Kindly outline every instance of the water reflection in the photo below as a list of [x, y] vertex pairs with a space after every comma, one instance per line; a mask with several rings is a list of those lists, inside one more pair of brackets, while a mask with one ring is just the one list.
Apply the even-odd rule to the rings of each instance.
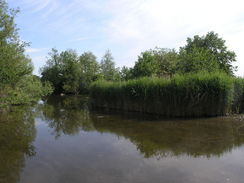
[[39, 110], [41, 113], [41, 117], [43, 121], [47, 122], [49, 127], [54, 130], [53, 131], [53, 135], [57, 138], [63, 134], [69, 135], [73, 135], [77, 134], [81, 130], [88, 130], [93, 129], [92, 124], [90, 120], [90, 113], [88, 109], [88, 98], [84, 97], [52, 97], [46, 101], [44, 105], [39, 105]]
[[152, 120], [151, 117], [132, 114], [111, 113], [98, 111], [90, 111], [88, 105], [88, 97], [52, 97], [32, 108], [28, 107], [15, 107], [11, 113], [0, 114], [0, 183], [36, 182], [130, 182], [223, 182], [231, 177], [234, 182], [242, 182], [243, 178], [242, 171], [244, 167], [243, 149], [238, 147], [243, 146], [244, 140], [244, 120], [240, 116], [219, 118], [180, 120]]
[[34, 116], [33, 112], [31, 108], [25, 107], [14, 107], [11, 112], [7, 113], [0, 113], [0, 183], [14, 183], [19, 181], [21, 171], [24, 166], [25, 162], [25, 157], [29, 157], [35, 155], [35, 149], [32, 143], [35, 138], [36, 132], [34, 122]]
[[154, 157], [161, 158], [169, 156], [175, 156], [186, 155], [195, 157], [204, 156], [208, 157], [215, 156], [221, 156], [224, 152], [229, 152], [234, 148], [244, 144], [244, 122], [231, 118], [217, 118], [190, 120], [153, 120], [145, 119], [137, 115], [115, 115], [98, 112], [89, 112], [87, 105], [87, 98], [68, 97], [58, 98], [56, 97], [49, 100], [41, 107], [43, 120], [47, 122], [49, 127], [53, 129], [53, 134], [58, 137], [63, 134], [68, 135], [72, 135], [77, 134], [80, 130], [87, 131], [95, 131], [103, 133], [110, 133], [124, 137], [133, 143], [144, 157]]

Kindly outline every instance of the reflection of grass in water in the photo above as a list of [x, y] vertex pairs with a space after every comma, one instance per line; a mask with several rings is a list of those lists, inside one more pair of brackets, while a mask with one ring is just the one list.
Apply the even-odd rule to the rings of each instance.
[[24, 165], [24, 156], [31, 156], [35, 155], [35, 151], [34, 147], [32, 143], [35, 137], [36, 132], [34, 124], [34, 117], [32, 112], [30, 108], [24, 107], [18, 106], [20, 107], [14, 107], [12, 112], [6, 113], [1, 113], [0, 116], [0, 183], [14, 183], [19, 180], [20, 172]]
[[238, 133], [238, 127], [244, 123], [242, 122], [234, 121], [230, 121], [224, 118], [214, 118], [202, 120], [191, 120], [185, 121], [181, 120], [175, 121], [152, 122], [148, 121], [141, 122], [132, 120], [122, 120], [116, 116], [111, 120], [111, 115], [103, 118], [94, 118], [93, 122], [95, 129], [101, 132], [109, 132], [127, 138], [136, 145], [138, 150], [146, 157], [156, 156], [161, 157], [172, 155], [178, 156], [181, 155], [187, 155], [196, 157], [201, 156], [211, 157], [212, 156], [221, 156], [223, 153], [231, 151], [234, 147], [238, 147], [244, 143], [244, 137]]
[[84, 130], [88, 131], [93, 130], [100, 132], [112, 133], [124, 137], [136, 145], [138, 150], [146, 157], [156, 156], [161, 157], [172, 155], [176, 156], [187, 155], [196, 157], [203, 156], [207, 157], [216, 156], [221, 156], [223, 153], [231, 151], [234, 147], [238, 147], [244, 143], [244, 139], [241, 127], [244, 123], [233, 118], [218, 118], [182, 120], [159, 120], [153, 121], [149, 119], [145, 119], [139, 118], [130, 114], [129, 116], [124, 113], [122, 116], [102, 113], [97, 113], [89, 111], [88, 108], [76, 108], [73, 106], [80, 106], [85, 105], [84, 103], [77, 101], [77, 98], [68, 97], [64, 100], [56, 100], [56, 102], [47, 102], [43, 107], [43, 117], [48, 123], [49, 127], [53, 128], [54, 133], [57, 137], [62, 134], [66, 134], [70, 135], [77, 134], [80, 130]]

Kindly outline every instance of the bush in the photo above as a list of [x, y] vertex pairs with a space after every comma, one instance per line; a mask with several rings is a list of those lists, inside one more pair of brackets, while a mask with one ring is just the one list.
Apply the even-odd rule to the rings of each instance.
[[24, 76], [14, 87], [12, 86], [7, 86], [3, 89], [1, 90], [0, 105], [0, 109], [8, 107], [10, 105], [14, 105], [27, 104], [38, 101], [41, 97], [45, 96], [52, 93], [53, 90], [51, 85], [49, 84], [51, 83], [43, 83], [38, 79], [34, 76]]

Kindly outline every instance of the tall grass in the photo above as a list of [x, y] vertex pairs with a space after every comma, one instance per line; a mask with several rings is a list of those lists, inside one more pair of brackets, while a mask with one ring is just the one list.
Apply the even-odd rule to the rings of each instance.
[[235, 78], [234, 83], [234, 91], [233, 100], [232, 104], [233, 102], [232, 109], [233, 113], [243, 113], [244, 111], [244, 79], [242, 78]]
[[183, 75], [176, 75], [170, 79], [154, 78], [142, 78], [125, 82], [114, 82], [98, 81], [92, 84], [90, 88], [93, 106], [102, 107], [113, 109], [117, 109], [127, 111], [135, 111], [145, 113], [157, 114], [169, 117], [190, 117], [215, 116], [224, 115], [233, 111], [236, 112], [242, 112], [244, 109], [243, 103], [244, 99], [244, 79], [235, 79], [224, 74], [220, 73], [197, 73], [199, 74]]

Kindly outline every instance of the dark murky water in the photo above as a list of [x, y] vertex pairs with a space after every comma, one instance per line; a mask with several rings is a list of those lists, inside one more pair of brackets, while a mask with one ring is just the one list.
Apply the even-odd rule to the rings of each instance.
[[111, 114], [99, 112], [89, 111], [83, 99], [70, 97], [68, 98], [52, 98], [45, 103], [41, 103], [33, 107], [15, 107], [11, 113], [0, 115], [0, 183], [116, 183], [196, 183], [204, 183], [208, 182], [217, 183], [231, 182], [236, 183], [242, 183], [244, 179], [244, 121], [241, 116], [232, 117], [188, 120], [151, 120], [147, 117], [124, 114]]

